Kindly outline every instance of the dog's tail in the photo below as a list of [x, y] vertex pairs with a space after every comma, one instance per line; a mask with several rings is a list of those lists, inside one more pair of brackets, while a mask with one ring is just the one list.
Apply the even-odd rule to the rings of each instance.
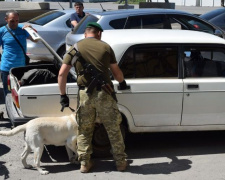
[[0, 135], [5, 136], [12, 136], [18, 133], [26, 130], [26, 124], [24, 124], [19, 126], [18, 126], [13, 129], [9, 131], [0, 131]]

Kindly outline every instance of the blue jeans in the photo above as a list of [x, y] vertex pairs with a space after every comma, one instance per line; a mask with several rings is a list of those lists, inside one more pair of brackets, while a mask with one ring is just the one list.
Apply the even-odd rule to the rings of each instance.
[[3, 71], [1, 71], [1, 77], [3, 85], [4, 98], [5, 96], [6, 98], [7, 93], [11, 93], [10, 92], [8, 89], [7, 78], [9, 74], [9, 72]]

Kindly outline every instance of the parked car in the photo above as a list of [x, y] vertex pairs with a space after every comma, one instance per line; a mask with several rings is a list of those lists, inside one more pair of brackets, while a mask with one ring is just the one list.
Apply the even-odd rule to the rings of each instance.
[[[67, 34], [66, 39], [67, 51], [69, 47], [83, 38], [84, 38], [84, 31], [87, 24], [89, 21], [97, 22], [101, 25], [104, 30], [115, 29], [171, 29], [178, 30], [176, 29], [187, 30], [204, 31], [224, 38], [225, 36], [221, 29], [202, 19], [195, 15], [186, 12], [170, 9], [155, 9], [153, 8], [149, 9], [143, 8], [145, 9], [136, 9], [122, 10], [103, 12], [90, 13], [89, 15], [85, 17], [75, 29]], [[139, 33], [134, 35], [139, 36]]]
[[201, 18], [206, 20], [213, 24], [214, 24], [224, 30], [225, 30], [225, 8], [223, 7], [221, 8], [219, 8], [208, 12], [204, 14], [200, 15]]
[[[73, 9], [69, 9], [67, 10], [56, 10], [50, 11], [34, 18], [28, 21], [28, 23], [30, 23], [34, 29], [36, 29], [40, 36], [42, 36], [45, 40], [57, 53], [62, 58], [66, 50], [65, 45], [65, 38], [68, 32], [71, 31], [72, 27], [70, 21], [70, 15], [76, 11]], [[43, 60], [47, 61], [52, 60], [54, 59], [52, 55], [41, 42], [35, 43], [29, 40], [27, 40], [27, 54], [31, 59], [36, 60]], [[85, 9], [85, 12], [101, 11], [103, 10], [97, 9]]]
[[[218, 130], [225, 130], [225, 120], [224, 116], [225, 98], [225, 40], [211, 34], [197, 31], [177, 30], [157, 30], [137, 29], [135, 30], [104, 30], [102, 40], [110, 44], [115, 53], [116, 59], [130, 88], [131, 89], [123, 91], [119, 90], [117, 81], [113, 80], [114, 88], [116, 92], [118, 100], [118, 106], [123, 118], [121, 126], [122, 130], [126, 129], [131, 133], [154, 132], [195, 131]], [[54, 82], [37, 83], [33, 84], [21, 85], [21, 78], [30, 70], [38, 69], [47, 71], [57, 76], [59, 68], [56, 64], [40, 65], [11, 68], [8, 82], [12, 92], [6, 96], [6, 109], [10, 120], [14, 126], [25, 123], [35, 117], [46, 116], [60, 116], [72, 113], [69, 108], [65, 108], [64, 112], [60, 111], [61, 107], [59, 101], [60, 93], [56, 78]], [[66, 92], [70, 99], [70, 106], [75, 109], [77, 105], [77, 99], [78, 87], [76, 83], [76, 77], [71, 74], [66, 87]], [[100, 126], [96, 126], [93, 141], [104, 149], [110, 146], [107, 138], [101, 134], [105, 130]], [[60, 58], [55, 62], [60, 63]], [[42, 77], [35, 78], [46, 79]]]

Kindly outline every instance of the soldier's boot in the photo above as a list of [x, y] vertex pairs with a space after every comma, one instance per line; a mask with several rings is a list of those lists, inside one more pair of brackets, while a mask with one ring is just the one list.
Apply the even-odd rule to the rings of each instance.
[[81, 165], [80, 170], [81, 173], [88, 173], [93, 166], [93, 163], [91, 161], [86, 165]]
[[116, 166], [118, 171], [125, 171], [127, 167], [127, 161], [124, 161], [124, 162]]

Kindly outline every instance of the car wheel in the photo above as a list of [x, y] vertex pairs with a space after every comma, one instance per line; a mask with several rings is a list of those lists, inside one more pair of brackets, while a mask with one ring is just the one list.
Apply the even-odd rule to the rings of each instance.
[[64, 44], [63, 46], [61, 46], [57, 52], [58, 55], [63, 59], [64, 54], [66, 53], [66, 48]]
[[[107, 132], [106, 131], [103, 124], [96, 124], [95, 129], [93, 135], [92, 143], [93, 151], [93, 156], [96, 157], [108, 157], [112, 156], [111, 151], [110, 153], [111, 147]], [[121, 124], [120, 128], [122, 133], [123, 139], [125, 139], [125, 127]]]

